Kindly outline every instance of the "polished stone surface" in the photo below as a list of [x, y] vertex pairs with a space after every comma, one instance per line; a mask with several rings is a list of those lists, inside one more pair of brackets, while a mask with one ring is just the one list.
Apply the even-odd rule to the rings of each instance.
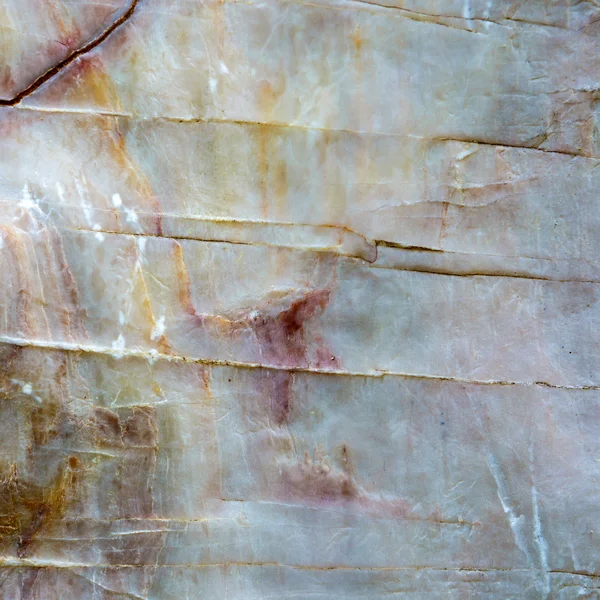
[[0, 0], [0, 598], [8, 600], [356, 599], [571, 599], [600, 597], [600, 359], [598, 329], [600, 322], [600, 136], [600, 8], [595, 1], [548, 0], [331, 0], [301, 1], [151, 0], [94, 2]]

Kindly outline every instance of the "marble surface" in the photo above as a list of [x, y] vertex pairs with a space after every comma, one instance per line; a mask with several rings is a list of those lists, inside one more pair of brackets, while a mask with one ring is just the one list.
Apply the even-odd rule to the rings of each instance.
[[0, 599], [13, 600], [222, 600], [552, 599], [600, 598], [600, 359], [598, 329], [600, 322], [600, 137], [600, 6], [592, 0], [388, 0], [243, 1], [221, 0], [0, 1]]

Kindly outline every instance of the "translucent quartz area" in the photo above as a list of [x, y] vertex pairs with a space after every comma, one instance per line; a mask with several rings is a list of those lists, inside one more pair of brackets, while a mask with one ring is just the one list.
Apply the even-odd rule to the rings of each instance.
[[567, 600], [600, 598], [600, 6], [595, 0], [263, 0], [0, 0], [0, 600]]

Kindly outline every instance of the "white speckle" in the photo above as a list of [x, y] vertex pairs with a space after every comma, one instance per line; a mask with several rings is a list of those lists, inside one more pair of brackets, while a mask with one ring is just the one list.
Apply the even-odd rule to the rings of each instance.
[[112, 342], [112, 349], [116, 352], [112, 352], [114, 357], [119, 358], [122, 356], [125, 345], [125, 339], [123, 335], [119, 334], [118, 339]]
[[112, 195], [112, 202], [115, 207], [119, 207], [122, 205], [122, 201], [120, 195], [117, 193], [116, 193]]
[[151, 340], [159, 339], [164, 333], [166, 328], [165, 325], [165, 315], [162, 315], [156, 322], [154, 327], [152, 329], [150, 336]]
[[469, 148], [466, 148], [459, 153], [456, 157], [456, 160], [460, 161], [469, 156], [470, 156], [476, 152], [477, 152], [477, 148], [473, 147]]
[[529, 565], [533, 563], [528, 547], [525, 534], [524, 533], [525, 519], [523, 515], [517, 515], [508, 495], [506, 479], [495, 457], [488, 450], [487, 455], [487, 462], [491, 473], [495, 481], [497, 489], [497, 495], [504, 511], [508, 518], [511, 529], [517, 546], [523, 553]]
[[4, 240], [2, 236], [0, 236], [0, 250], [4, 245]]
[[31, 384], [26, 382], [21, 381], [16, 379], [11, 380], [12, 383], [21, 387], [21, 390], [25, 395], [30, 396], [38, 403], [42, 403], [42, 399], [33, 393], [33, 388]]
[[209, 85], [211, 92], [215, 93], [217, 86], [218, 81], [214, 78], [212, 76], [209, 80]]
[[125, 322], [125, 316], [123, 312], [121, 311], [119, 311], [119, 322], [122, 326]]
[[98, 232], [101, 230], [101, 226], [98, 224], [94, 224], [93, 229], [95, 232], [96, 230], [95, 236], [98, 241], [103, 241], [104, 239], [104, 235], [101, 233]]
[[225, 64], [226, 63], [221, 62], [220, 65], [220, 72], [223, 74], [229, 74], [229, 70]]
[[124, 210], [126, 214], [126, 220], [133, 223], [137, 224], [138, 222], [137, 214], [135, 210], [125, 207], [124, 206]]
[[149, 361], [151, 365], [152, 364], [155, 362], [158, 357], [158, 352], [156, 349], [152, 349], [147, 353], [151, 356], [150, 357]]
[[145, 249], [146, 243], [147, 240], [143, 237], [140, 237], [137, 239], [139, 251], [143, 253]]
[[36, 206], [32, 193], [31, 193], [27, 184], [26, 183], [22, 191], [22, 198], [19, 203], [19, 207], [20, 206], [28, 209]]
[[537, 490], [534, 485], [532, 487], [533, 524], [534, 543], [537, 547], [541, 566], [545, 573], [544, 580], [544, 593], [546, 598], [550, 593], [550, 579], [548, 559], [548, 543], [543, 535], [539, 509], [539, 502]]
[[[88, 224], [91, 224], [92, 220], [92, 209], [90, 205], [87, 200], [87, 195], [86, 190], [79, 180], [80, 179], [74, 178], [75, 185], [80, 198], [84, 215]], [[84, 183], [86, 183], [84, 176]]]
[[61, 183], [59, 182], [56, 183], [56, 188], [59, 198], [61, 202], [66, 202], [64, 195], [64, 189]]
[[249, 315], [249, 319], [253, 321], [254, 320], [258, 318], [259, 314], [260, 313], [256, 310], [253, 310]]

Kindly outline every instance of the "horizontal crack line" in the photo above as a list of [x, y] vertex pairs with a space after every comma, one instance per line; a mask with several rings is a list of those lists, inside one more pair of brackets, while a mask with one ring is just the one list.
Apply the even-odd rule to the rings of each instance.
[[[10, 557], [0, 557], [0, 569], [22, 568], [67, 570], [74, 569], [97, 569], [110, 570], [121, 569], [134, 571], [151, 569], [156, 570], [185, 569], [196, 570], [227, 567], [238, 568], [278, 568], [305, 571], [361, 571], [409, 573], [416, 572], [463, 573], [485, 573], [507, 575], [513, 573], [525, 575], [539, 576], [539, 570], [530, 568], [457, 567], [417, 566], [400, 566], [332, 565], [328, 566], [293, 564], [288, 564], [271, 561], [233, 561], [206, 563], [135, 564], [123, 563], [119, 564], [111, 563], [90, 563], [39, 561], [35, 559], [14, 559]], [[562, 570], [549, 570], [548, 573], [558, 575], [569, 575], [594, 579], [600, 578], [599, 574]]]
[[353, 4], [362, 5], [369, 7], [373, 10], [380, 9], [385, 11], [390, 10], [399, 16], [414, 21], [442, 26], [464, 32], [483, 36], [482, 32], [475, 31], [466, 27], [459, 27], [448, 22], [440, 21], [440, 19], [447, 19], [448, 21], [465, 23], [474, 22], [482, 22], [506, 27], [507, 26], [491, 20], [476, 18], [470, 19], [447, 15], [438, 15], [416, 11], [402, 7], [368, 0], [350, 0], [350, 4], [343, 7], [348, 8]]
[[0, 99], [0, 106], [14, 106], [18, 104], [25, 98], [30, 95], [47, 82], [58, 74], [79, 57], [90, 52], [105, 40], [117, 29], [129, 20], [135, 12], [138, 0], [132, 0], [132, 1], [127, 11], [100, 34], [82, 47], [78, 49], [34, 80], [29, 86], [10, 99]]
[[467, 17], [455, 15], [440, 15], [432, 13], [427, 13], [372, 0], [349, 0], [351, 3], [362, 4], [369, 7], [393, 10], [402, 16], [423, 22], [427, 22], [439, 25], [444, 25], [452, 28], [471, 33], [478, 33], [466, 28], [457, 27], [441, 22], [435, 19], [447, 19], [453, 21], [466, 23], [475, 22], [495, 25], [501, 27], [510, 28], [512, 23], [555, 29], [569, 33], [577, 33], [577, 31], [563, 26], [531, 20], [509, 17], [505, 17], [501, 20], [494, 20], [489, 18], [477, 17]]
[[218, 124], [257, 127], [287, 128], [311, 131], [319, 131], [332, 133], [370, 136], [408, 138], [427, 141], [456, 142], [501, 148], [509, 148], [562, 156], [569, 156], [600, 163], [600, 158], [565, 151], [549, 150], [524, 144], [513, 144], [500, 141], [493, 142], [471, 138], [456, 138], [444, 136], [423, 136], [415, 134], [373, 131], [367, 130], [356, 130], [344, 128], [331, 128], [295, 123], [288, 123], [273, 121], [260, 121], [212, 117], [145, 116], [132, 113], [96, 110], [83, 110], [75, 108], [54, 108], [39, 106], [32, 106], [16, 105], [15, 109], [35, 112], [65, 115], [73, 114], [78, 115], [86, 115], [94, 117], [108, 117], [137, 120], [141, 122], [163, 122], [179, 124]]
[[477, 278], [514, 279], [520, 279], [534, 281], [543, 281], [559, 283], [585, 284], [600, 285], [600, 280], [578, 279], [564, 279], [526, 274], [518, 274], [506, 272], [498, 272], [481, 270], [477, 270], [462, 272], [457, 272], [447, 269], [431, 267], [389, 266], [373, 263], [371, 268], [385, 269], [397, 271], [412, 272], [452, 277]]
[[[330, 226], [332, 228], [358, 237], [375, 252], [375, 257], [372, 261], [359, 254], [344, 250], [342, 244], [336, 247], [332, 246], [321, 246], [316, 242], [312, 247], [309, 243], [305, 246], [264, 241], [245, 241], [217, 238], [174, 235], [161, 235], [153, 233], [126, 232], [81, 228], [67, 228], [67, 230], [96, 234], [100, 233], [112, 235], [194, 241], [202, 243], [219, 243], [248, 246], [262, 246], [287, 248], [294, 251], [330, 252], [363, 261], [373, 268], [404, 272], [414, 272], [451, 277], [461, 277], [472, 278], [479, 277], [519, 279], [544, 281], [560, 283], [587, 284], [600, 284], [599, 280], [577, 279], [564, 279], [499, 271], [495, 272], [482, 270], [482, 271], [457, 272], [441, 267], [426, 266], [420, 267], [386, 265], [378, 264], [377, 259], [377, 250], [378, 246], [392, 247], [408, 251], [432, 252], [435, 256], [446, 254], [441, 250], [395, 245], [391, 246], [386, 242], [380, 240], [372, 241], [357, 233], [347, 228]], [[467, 258], [477, 258], [478, 254], [469, 254]], [[277, 227], [277, 222], [272, 224]], [[315, 224], [315, 228], [321, 227]], [[500, 254], [498, 258], [504, 258]], [[506, 257], [508, 261], [512, 257]]]
[[160, 360], [183, 363], [202, 364], [218, 367], [229, 367], [251, 369], [257, 369], [336, 376], [373, 378], [396, 377], [411, 379], [453, 382], [463, 384], [491, 386], [502, 385], [500, 386], [544, 387], [554, 389], [580, 391], [600, 389], [600, 385], [569, 386], [553, 384], [543, 381], [525, 382], [498, 380], [480, 380], [455, 377], [408, 373], [375, 369], [370, 372], [344, 371], [338, 371], [306, 367], [290, 367], [230, 360], [187, 357], [180, 355], [162, 354], [155, 350], [131, 349], [116, 350], [112, 348], [77, 343], [39, 340], [32, 340], [0, 335], [0, 344], [59, 351], [105, 355], [118, 359], [137, 358], [147, 359], [152, 362]]
[[489, 146], [501, 148], [510, 148], [514, 149], [535, 151], [553, 155], [568, 156], [599, 162], [600, 159], [582, 154], [578, 153], [558, 150], [550, 150], [542, 148], [538, 146], [530, 146], [525, 143], [521, 144], [511, 144], [503, 142], [490, 142], [471, 137], [457, 138], [442, 136], [435, 136], [437, 137], [427, 138], [435, 141], [448, 142], [461, 142], [467, 144], [475, 144], [483, 146]]
[[[75, 227], [68, 227], [64, 230], [83, 232], [93, 234], [101, 234], [192, 241], [208, 243], [222, 243], [247, 246], [263, 246], [279, 248], [287, 248], [291, 250], [302, 251], [329, 252], [362, 260], [368, 263], [374, 263], [376, 259], [377, 247], [375, 243], [369, 240], [362, 235], [342, 226], [293, 224], [263, 221], [241, 220], [215, 220], [199, 221], [199, 224], [214, 225], [245, 225], [250, 229], [252, 225], [271, 226], [275, 229], [279, 227], [300, 231], [311, 228], [315, 230], [333, 231], [357, 238], [364, 244], [365, 248], [370, 250], [374, 253], [373, 257], [365, 258], [364, 253], [354, 252], [345, 248], [343, 240], [336, 244], [327, 244], [325, 240], [307, 238], [304, 245], [297, 244], [258, 238], [245, 240], [222, 236], [218, 236], [217, 230], [214, 234], [201, 235], [163, 234], [144, 232], [135, 232]], [[166, 216], [160, 213], [155, 214], [161, 218]], [[139, 216], [147, 213], [138, 213]]]
[[[462, 272], [441, 266], [425, 265], [421, 266], [399, 265], [389, 265], [378, 263], [378, 247], [396, 248], [401, 251], [431, 253], [432, 258], [443, 256], [462, 258], [466, 261], [484, 257], [492, 257], [508, 261], [521, 259], [537, 261], [557, 262], [550, 259], [542, 259], [470, 253], [463, 254], [424, 247], [406, 246], [381, 240], [372, 240], [348, 228], [341, 226], [299, 224], [248, 220], [216, 219], [198, 220], [202, 223], [246, 224], [250, 226], [254, 224], [277, 227], [328, 229], [338, 231], [357, 238], [374, 252], [374, 257], [367, 258], [363, 253], [353, 252], [344, 248], [343, 242], [337, 245], [325, 245], [316, 240], [312, 244], [309, 239], [305, 245], [281, 242], [271, 242], [267, 240], [242, 240], [228, 239], [214, 235], [201, 236], [122, 231], [73, 227], [66, 227], [65, 231], [73, 231], [86, 233], [161, 239], [205, 243], [215, 243], [248, 246], [262, 246], [287, 249], [297, 251], [327, 252], [363, 261], [373, 268], [403, 272], [414, 272], [451, 277], [473, 278], [478, 277], [518, 279], [578, 284], [600, 284], [600, 280], [586, 279], [567, 279], [507, 271], [476, 269]], [[138, 212], [138, 215], [146, 216], [151, 213]], [[168, 216], [157, 212], [156, 216]]]
[[[172, 568], [188, 568], [192, 569], [219, 568], [228, 566], [237, 567], [275, 567], [314, 571], [354, 570], [359, 571], [424, 571], [455, 572], [528, 573], [537, 574], [538, 570], [523, 568], [447, 567], [423, 566], [397, 566], [335, 565], [326, 566], [314, 565], [288, 564], [271, 561], [231, 561], [208, 563], [176, 563], [160, 565], [152, 564], [134, 564], [88, 563], [39, 561], [35, 559], [14, 559], [10, 557], [0, 557], [0, 567], [21, 567], [66, 569], [81, 568], [109, 569], [122, 568], [130, 569], [157, 568], [167, 569]], [[562, 571], [560, 573], [570, 574]]]

